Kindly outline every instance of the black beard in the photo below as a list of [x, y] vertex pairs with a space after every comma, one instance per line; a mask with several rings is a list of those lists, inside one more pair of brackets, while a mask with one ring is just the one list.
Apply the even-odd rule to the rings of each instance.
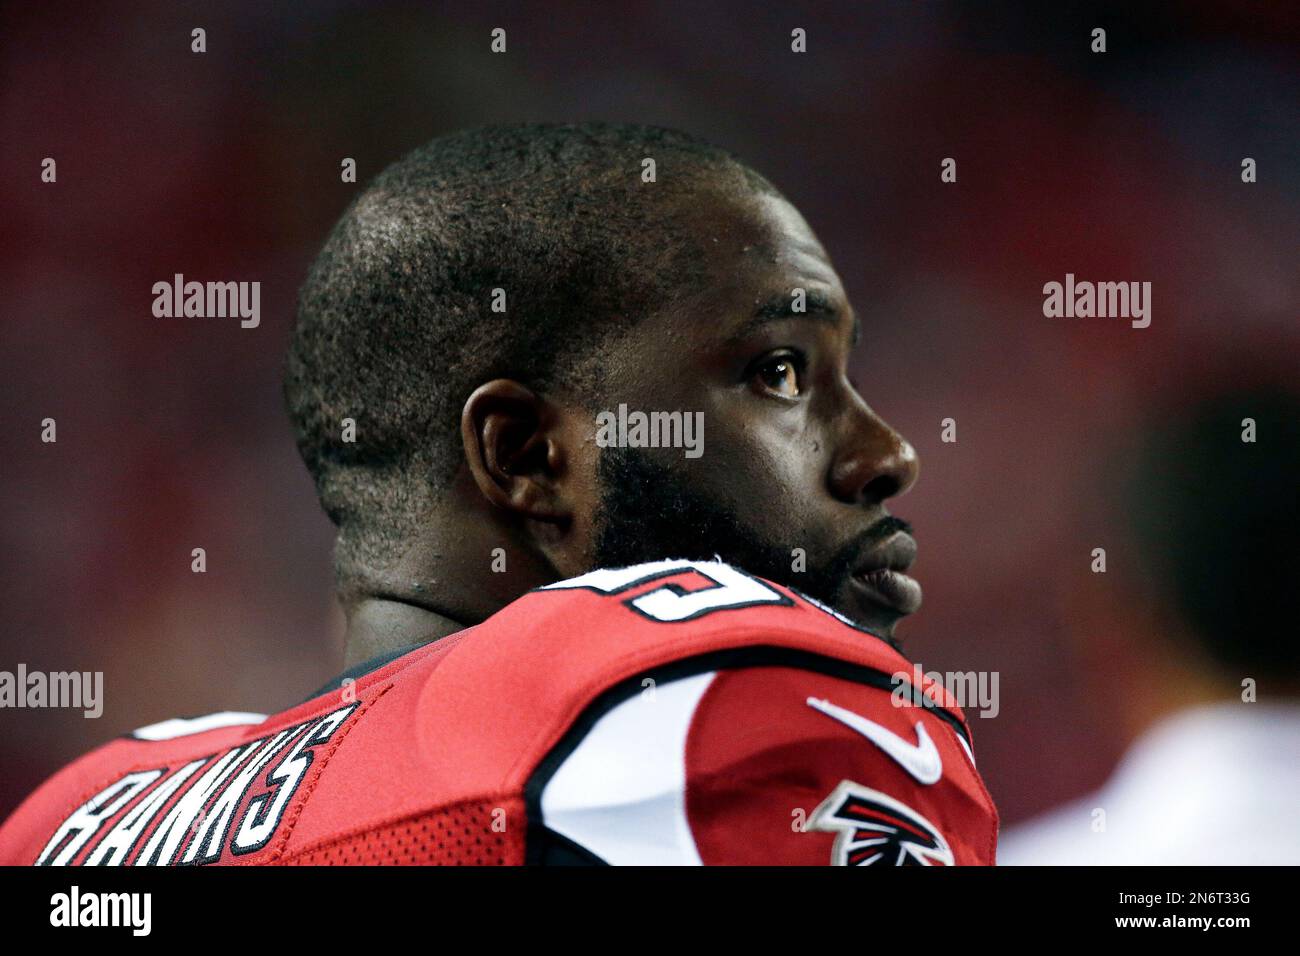
[[[609, 447], [602, 450], [596, 471], [602, 497], [595, 521], [594, 567], [622, 567], [664, 559], [711, 560], [716, 558], [760, 577], [791, 588], [841, 612], [838, 599], [849, 586], [851, 574], [863, 549], [907, 523], [889, 516], [820, 563], [808, 554], [806, 571], [793, 571], [790, 544], [766, 541], [740, 520], [734, 509], [691, 486], [681, 474], [654, 461], [641, 449]], [[897, 649], [899, 644], [892, 638], [877, 634]]]

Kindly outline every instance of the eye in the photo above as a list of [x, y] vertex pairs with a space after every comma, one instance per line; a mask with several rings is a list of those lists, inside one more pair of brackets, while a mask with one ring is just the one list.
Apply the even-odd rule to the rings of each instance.
[[750, 381], [763, 390], [787, 398], [797, 398], [802, 392], [802, 361], [799, 356], [789, 353], [782, 353], [764, 358], [751, 369]]

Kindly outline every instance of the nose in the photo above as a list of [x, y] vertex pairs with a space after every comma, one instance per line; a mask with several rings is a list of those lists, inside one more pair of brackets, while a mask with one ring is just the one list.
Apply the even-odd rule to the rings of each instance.
[[839, 451], [831, 467], [829, 480], [832, 492], [840, 500], [853, 504], [877, 505], [891, 497], [903, 494], [915, 483], [919, 470], [919, 461], [913, 446], [886, 422], [859, 400], [853, 412]]

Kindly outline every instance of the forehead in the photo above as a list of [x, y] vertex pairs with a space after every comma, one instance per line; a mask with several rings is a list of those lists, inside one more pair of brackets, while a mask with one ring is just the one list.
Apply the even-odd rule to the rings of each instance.
[[838, 316], [847, 323], [853, 318], [839, 278], [826, 251], [798, 210], [781, 196], [749, 192], [733, 194], [715, 192], [693, 198], [681, 218], [702, 255], [701, 288], [692, 297], [711, 313], [715, 327], [778, 317], [783, 303], [788, 305], [795, 287], [805, 290], [809, 312], [821, 317]]
[[804, 275], [821, 283], [838, 287], [839, 283], [826, 252], [798, 210], [782, 197], [763, 193], [710, 190], [691, 197], [682, 217], [684, 224], [710, 259], [727, 269], [733, 269], [755, 277], [765, 273], [788, 271]]

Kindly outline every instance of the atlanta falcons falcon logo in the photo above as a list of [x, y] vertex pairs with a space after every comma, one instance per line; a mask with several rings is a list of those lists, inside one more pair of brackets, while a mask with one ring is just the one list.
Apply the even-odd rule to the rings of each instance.
[[808, 829], [836, 832], [832, 853], [832, 864], [842, 866], [897, 865], [954, 865], [953, 854], [944, 837], [928, 820], [894, 798], [844, 779], [809, 817]]

